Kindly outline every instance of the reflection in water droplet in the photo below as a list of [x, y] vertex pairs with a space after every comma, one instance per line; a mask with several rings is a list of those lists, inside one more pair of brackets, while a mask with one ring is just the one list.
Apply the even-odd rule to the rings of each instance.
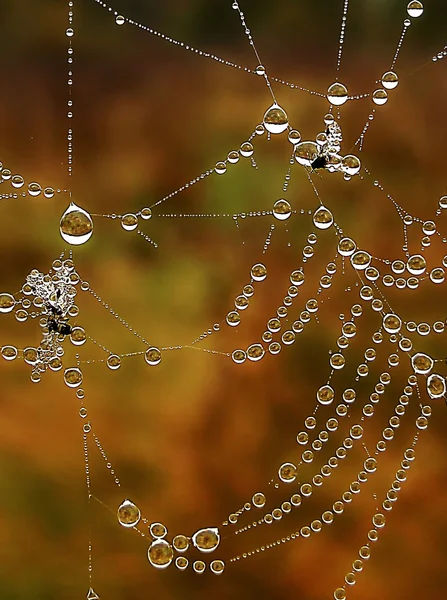
[[148, 557], [150, 564], [156, 568], [161, 569], [167, 568], [172, 562], [174, 554], [172, 546], [164, 539], [156, 539], [150, 546], [148, 550]]
[[347, 89], [345, 85], [339, 82], [335, 82], [329, 86], [327, 93], [327, 97], [329, 101], [332, 105], [338, 106], [342, 105], [346, 102], [348, 98], [348, 94]]
[[374, 103], [379, 106], [383, 105], [387, 102], [388, 98], [388, 95], [385, 89], [380, 88], [374, 91], [373, 94], [372, 98]]
[[286, 113], [278, 104], [273, 104], [266, 112], [264, 116], [263, 122], [265, 127], [267, 131], [273, 134], [279, 134], [283, 132], [287, 129], [288, 125], [288, 118]]
[[11, 312], [14, 308], [16, 303], [14, 298], [11, 294], [7, 293], [1, 293], [0, 296], [0, 313], [7, 313]]
[[138, 226], [138, 219], [136, 215], [131, 213], [127, 213], [129, 214], [124, 215], [121, 220], [121, 224], [124, 230], [128, 231], [132, 231], [136, 229]]
[[16, 347], [12, 346], [3, 346], [1, 349], [1, 354], [4, 359], [8, 361], [14, 360], [18, 355], [18, 351]]
[[399, 82], [398, 77], [396, 73], [392, 71], [389, 71], [383, 74], [381, 81], [384, 88], [390, 90], [396, 88]]
[[116, 370], [120, 368], [121, 364], [121, 358], [117, 355], [111, 354], [107, 359], [107, 366], [112, 370]]
[[154, 366], [158, 365], [161, 361], [161, 352], [158, 348], [152, 347], [148, 349], [147, 349], [145, 353], [145, 359], [148, 364], [152, 366]]
[[64, 241], [72, 245], [80, 245], [85, 243], [89, 240], [93, 233], [93, 222], [89, 213], [72, 202], [62, 216], [60, 223], [60, 233]]
[[124, 24], [125, 23], [125, 19], [122, 15], [118, 15], [115, 20], [116, 24], [120, 26]]
[[127, 499], [119, 506], [117, 513], [117, 517], [119, 522], [122, 526], [127, 528], [134, 527], [140, 521], [141, 515], [139, 508], [132, 502]]
[[285, 220], [289, 218], [292, 212], [292, 209], [290, 204], [287, 200], [283, 199], [279, 199], [274, 203], [273, 210], [273, 216], [279, 220]]
[[257, 263], [252, 267], [251, 272], [251, 276], [253, 280], [258, 282], [263, 281], [266, 279], [267, 275], [267, 270], [265, 266], [261, 263]]
[[315, 212], [313, 216], [313, 222], [316, 227], [323, 230], [328, 229], [333, 223], [333, 216], [330, 210], [323, 206], [320, 206]]
[[412, 0], [408, 3], [407, 8], [407, 12], [410, 17], [416, 18], [422, 15], [423, 13], [423, 3], [418, 0]]
[[318, 145], [314, 142], [306, 141], [308, 142], [302, 142], [297, 144], [295, 148], [295, 158], [298, 163], [304, 166], [311, 166], [312, 162], [316, 160], [319, 155], [319, 149]]
[[64, 380], [67, 386], [73, 388], [77, 387], [81, 384], [83, 380], [83, 376], [81, 371], [77, 368], [70, 368], [65, 370], [64, 376]]
[[198, 531], [194, 534], [192, 538], [192, 542], [195, 547], [202, 552], [207, 553], [213, 552], [218, 546], [220, 542], [220, 534], [218, 528], [206, 528]]

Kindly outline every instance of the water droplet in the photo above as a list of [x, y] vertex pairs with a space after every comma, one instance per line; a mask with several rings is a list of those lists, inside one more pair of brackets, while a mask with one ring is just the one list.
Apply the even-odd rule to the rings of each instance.
[[124, 527], [128, 528], [136, 526], [140, 520], [141, 516], [141, 513], [138, 507], [132, 502], [127, 498], [119, 507], [117, 513], [117, 517], [120, 524]]
[[387, 71], [389, 72], [384, 73], [381, 80], [383, 87], [389, 90], [396, 88], [399, 82], [398, 77], [396, 73], [392, 71]]
[[90, 587], [88, 592], [87, 595], [87, 600], [100, 600], [100, 598], [93, 588]]
[[150, 208], [143, 208], [140, 212], [141, 218], [145, 220], [149, 220], [152, 216], [152, 212]]
[[121, 364], [121, 358], [117, 355], [111, 354], [107, 359], [107, 366], [112, 370], [116, 370], [120, 368]]
[[149, 530], [149, 532], [152, 537], [160, 539], [165, 537], [166, 536], [168, 532], [166, 526], [163, 524], [158, 522], [150, 525]]
[[65, 370], [64, 375], [64, 381], [68, 387], [75, 388], [82, 384], [83, 376], [81, 370], [77, 368], [70, 368]]
[[116, 24], [120, 26], [124, 24], [125, 23], [125, 19], [124, 16], [120, 15], [118, 15], [115, 20]]
[[261, 344], [253, 344], [248, 347], [247, 352], [246, 354], [249, 360], [253, 362], [257, 362], [263, 358], [265, 354], [265, 350]]
[[42, 190], [41, 186], [38, 182], [33, 182], [28, 185], [28, 192], [30, 196], [35, 197], [39, 196]]
[[218, 162], [217, 161], [215, 168], [215, 172], [218, 174], [225, 174], [225, 173], [227, 169], [226, 163], [222, 161]]
[[241, 144], [240, 150], [240, 154], [244, 157], [250, 157], [252, 156], [254, 151], [253, 146], [250, 142], [245, 142]]
[[285, 131], [288, 127], [288, 118], [286, 113], [278, 104], [273, 104], [266, 112], [264, 116], [263, 121], [265, 127], [267, 131], [273, 134], [279, 134]]
[[225, 568], [225, 565], [224, 561], [220, 560], [215, 560], [211, 562], [210, 567], [211, 571], [215, 574], [222, 574]]
[[374, 103], [379, 106], [383, 105], [387, 102], [388, 98], [388, 95], [385, 89], [380, 88], [374, 91], [372, 97]]
[[427, 382], [427, 391], [430, 398], [435, 399], [442, 397], [446, 394], [446, 382], [445, 378], [437, 374], [433, 374], [428, 377]]
[[245, 351], [239, 349], [234, 351], [233, 350], [232, 357], [233, 361], [237, 364], [241, 364], [245, 362], [246, 358], [246, 354]]
[[402, 322], [399, 316], [394, 314], [386, 314], [383, 319], [383, 326], [386, 332], [392, 334], [398, 333], [402, 326]]
[[206, 563], [200, 560], [196, 560], [193, 564], [193, 569], [196, 573], [201, 574], [205, 571], [206, 567]]
[[252, 498], [252, 502], [253, 506], [257, 508], [261, 508], [265, 506], [266, 502], [266, 498], [264, 494], [260, 492], [254, 494]]
[[180, 534], [180, 535], [175, 536], [173, 540], [173, 546], [177, 552], [185, 552], [189, 547], [189, 539], [184, 535]]
[[220, 542], [220, 534], [218, 528], [205, 528], [196, 532], [192, 537], [192, 542], [195, 547], [200, 551], [205, 553], [209, 553], [214, 551], [218, 546]]
[[351, 263], [353, 267], [357, 270], [364, 270], [368, 268], [371, 262], [371, 256], [368, 252], [360, 250], [354, 253], [351, 257]]
[[88, 212], [71, 202], [69, 206], [62, 216], [60, 223], [60, 233], [62, 238], [68, 243], [74, 245], [80, 245], [85, 243], [89, 240], [93, 233], [93, 222], [91, 217]]
[[292, 463], [284, 463], [279, 467], [278, 475], [281, 481], [285, 483], [291, 483], [295, 481], [297, 476], [297, 467]]
[[1, 293], [0, 296], [0, 313], [7, 313], [11, 312], [14, 308], [16, 303], [14, 298], [11, 294], [7, 293]]
[[408, 3], [407, 8], [407, 12], [410, 17], [412, 17], [416, 18], [422, 15], [423, 13], [423, 3], [418, 0], [413, 0]]
[[1, 349], [1, 354], [4, 359], [8, 361], [10, 361], [16, 359], [18, 355], [18, 350], [16, 347], [12, 346], [3, 346]]
[[287, 200], [283, 199], [279, 199], [274, 203], [273, 210], [273, 216], [279, 220], [285, 220], [289, 218], [292, 212], [292, 209], [290, 204]]
[[316, 160], [319, 155], [319, 149], [318, 145], [314, 142], [306, 141], [297, 144], [295, 148], [295, 158], [298, 163], [304, 166], [309, 166]]
[[320, 404], [325, 405], [329, 405], [333, 402], [335, 395], [335, 393], [333, 389], [330, 385], [323, 385], [325, 386], [321, 386], [317, 392], [317, 399]]
[[161, 352], [158, 348], [154, 347], [150, 347], [152, 348], [147, 349], [145, 353], [145, 359], [148, 365], [154, 366], [158, 365], [161, 361]]
[[24, 178], [20, 175], [14, 175], [11, 180], [11, 183], [14, 188], [21, 188], [24, 184]]
[[329, 101], [332, 105], [339, 106], [344, 104], [348, 99], [348, 94], [347, 89], [345, 85], [339, 82], [335, 82], [329, 86], [327, 93], [327, 97]]
[[257, 263], [252, 267], [251, 272], [251, 276], [253, 280], [258, 282], [263, 281], [266, 279], [267, 275], [267, 270], [265, 266], [261, 263]]
[[68, 28], [66, 31], [66, 35], [69, 37], [73, 37], [74, 36], [74, 32], [73, 28]]
[[429, 356], [423, 353], [417, 353], [411, 358], [412, 366], [416, 374], [420, 374], [425, 375], [429, 373], [433, 369], [434, 363], [433, 359]]
[[189, 563], [188, 559], [186, 557], [180, 556], [178, 558], [177, 556], [175, 563], [176, 567], [180, 570], [184, 570], [188, 567]]
[[313, 215], [313, 222], [315, 226], [319, 229], [323, 230], [327, 229], [332, 226], [333, 222], [333, 216], [330, 210], [323, 206], [322, 206], [317, 209]]
[[342, 171], [346, 173], [351, 176], [357, 175], [361, 168], [361, 162], [359, 158], [354, 155], [347, 155], [342, 159], [341, 166]]
[[162, 539], [157, 539], [153, 541], [148, 550], [148, 557], [150, 564], [156, 568], [161, 569], [167, 568], [172, 562], [174, 555], [173, 548], [166, 540]]
[[260, 76], [264, 76], [266, 72], [265, 67], [262, 65], [258, 65], [255, 70], [255, 73]]
[[301, 140], [301, 135], [299, 131], [295, 130], [291, 130], [289, 133], [288, 138], [289, 142], [295, 145], [296, 144], [298, 144]]
[[84, 328], [77, 326], [72, 329], [70, 336], [70, 340], [74, 345], [78, 346], [83, 345], [86, 341], [87, 337]]
[[123, 216], [121, 220], [121, 224], [123, 229], [127, 231], [131, 231], [135, 230], [138, 226], [138, 219], [136, 215], [132, 213], [128, 213]]
[[425, 258], [421, 255], [412, 255], [407, 262], [407, 269], [411, 275], [420, 275], [424, 273], [426, 269], [426, 262]]
[[356, 243], [350, 238], [342, 238], [339, 243], [338, 245], [338, 249], [339, 253], [343, 256], [350, 256], [355, 252], [356, 248]]

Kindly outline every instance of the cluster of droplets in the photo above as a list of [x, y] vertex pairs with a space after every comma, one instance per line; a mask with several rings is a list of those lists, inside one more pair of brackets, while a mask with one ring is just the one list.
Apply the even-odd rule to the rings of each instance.
[[301, 141], [301, 136], [296, 136], [289, 141], [295, 144], [295, 150], [294, 155], [296, 160], [299, 164], [314, 170], [323, 168], [330, 172], [341, 172], [346, 180], [359, 173], [361, 168], [361, 162], [357, 156], [349, 154], [343, 157], [339, 154], [343, 138], [341, 129], [339, 125], [332, 114], [328, 114], [323, 118], [326, 128], [324, 132], [320, 132], [316, 137], [316, 141]]
[[[158, 521], [148, 525], [148, 535], [151, 541], [147, 551], [147, 555], [150, 565], [157, 569], [167, 569], [172, 563], [181, 571], [185, 571], [190, 564], [187, 551], [193, 548], [204, 554], [213, 553], [219, 546], [221, 539], [219, 528], [209, 527], [200, 529], [191, 536], [181, 534], [177, 535], [169, 542], [168, 537], [168, 530], [166, 526]], [[131, 500], [127, 499], [122, 502], [117, 511], [118, 522], [125, 528], [137, 529], [144, 537], [148, 536], [137, 528], [140, 523], [148, 524], [147, 520], [142, 517], [140, 510]], [[209, 564], [210, 571], [215, 574], [221, 574], [225, 568], [225, 562], [219, 559], [214, 559]], [[191, 561], [191, 566], [194, 572], [200, 574], [205, 571], [207, 564], [203, 559]]]

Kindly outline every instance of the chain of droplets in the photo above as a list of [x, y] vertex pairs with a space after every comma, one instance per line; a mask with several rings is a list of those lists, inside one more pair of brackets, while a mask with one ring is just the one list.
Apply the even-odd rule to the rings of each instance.
[[[27, 185], [25, 189], [19, 193], [15, 192], [0, 194], [0, 199], [7, 199], [12, 198], [16, 199], [20, 196], [25, 197], [28, 195], [34, 198], [39, 196], [43, 193], [46, 199], [50, 199], [54, 197], [55, 193], [59, 194], [62, 193], [68, 193], [68, 190], [56, 189], [49, 186], [45, 187], [37, 182], [32, 182]], [[13, 174], [11, 170], [5, 166], [0, 161], [0, 184], [9, 183], [16, 189], [21, 189], [26, 183], [24, 177], [19, 174]]]
[[399, 40], [397, 46], [390, 68], [391, 72], [394, 68], [397, 60], [404, 40], [406, 33], [408, 29], [411, 24], [411, 20], [409, 19], [405, 19], [403, 23], [403, 29]]
[[[94, 1], [107, 11], [114, 15], [116, 24], [121, 26], [127, 23], [168, 42], [187, 50], [195, 54], [215, 61], [223, 65], [251, 74], [260, 75], [257, 71], [224, 59], [219, 57], [215, 54], [200, 50], [190, 45], [175, 39], [158, 31], [131, 19], [119, 13], [102, 0], [96, 0]], [[270, 79], [285, 86], [305, 92], [315, 96], [325, 97], [325, 94], [320, 93], [303, 87], [299, 85], [274, 77], [270, 77]], [[261, 74], [264, 75], [263, 71]]]
[[246, 23], [244, 14], [241, 9], [237, 0], [232, 2], [232, 8], [238, 12], [241, 22], [241, 24], [248, 39], [249, 43], [252, 48], [258, 62], [258, 66], [256, 69], [257, 74], [263, 75], [267, 86], [274, 102], [276, 105], [276, 98], [267, 73], [255, 45], [251, 32]]
[[438, 52], [437, 54], [432, 57], [432, 61], [435, 62], [436, 62], [443, 59], [443, 58], [447, 56], [447, 45], [445, 45], [442, 51]]
[[344, 43], [345, 35], [347, 20], [347, 15], [349, 3], [349, 0], [344, 0], [341, 29], [339, 42], [339, 46], [337, 60], [337, 65], [336, 69], [338, 73], [340, 70], [341, 63]]
[[[75, 32], [73, 26], [74, 14], [74, 0], [68, 0], [68, 27], [66, 31], [66, 35], [68, 38], [68, 48], [67, 52], [68, 56], [67, 63], [68, 61], [68, 77], [67, 81], [68, 89], [68, 96], [67, 107], [68, 105], [67, 117], [70, 121], [73, 117], [73, 101], [72, 97], [73, 75], [74, 49], [73, 51], [72, 40]], [[67, 164], [69, 177], [72, 177], [73, 152], [73, 129], [69, 124], [67, 135]]]
[[[342, 501], [336, 501], [331, 510], [327, 510], [322, 513], [321, 519], [316, 519], [311, 522], [310, 526], [306, 525], [299, 530], [292, 534], [249, 552], [243, 553], [241, 558], [245, 559], [258, 553], [278, 546], [282, 543], [289, 542], [301, 537], [305, 539], [310, 537], [312, 533], [316, 533], [322, 530], [323, 524], [328, 525], [334, 521], [334, 514], [340, 516], [344, 511], [345, 505], [350, 504], [355, 497], [361, 492], [361, 486], [368, 481], [369, 475], [377, 472], [379, 464], [375, 458], [369, 457], [364, 461], [364, 470], [359, 472], [356, 480], [351, 483], [349, 489], [342, 493]], [[255, 527], [265, 522], [269, 524], [282, 519], [283, 515], [291, 512], [292, 508], [301, 506], [303, 498], [298, 494], [293, 494], [290, 500], [283, 503], [281, 508], [274, 509], [271, 514], [266, 515], [267, 519], [261, 519], [241, 531]], [[384, 510], [391, 510], [393, 501], [397, 500], [397, 492], [400, 488], [400, 482], [405, 481], [406, 477], [405, 469], [409, 469], [409, 461], [407, 458], [401, 463], [402, 469], [397, 470], [396, 477], [397, 482], [393, 483], [391, 495], [392, 500], [387, 497], [383, 504]], [[428, 423], [427, 418], [424, 414], [430, 414], [429, 407], [423, 407], [421, 416], [416, 419], [416, 426], [418, 430], [426, 429]], [[332, 465], [326, 465], [321, 469], [322, 475], [316, 475], [321, 486], [323, 479], [323, 475], [329, 476], [338, 463], [333, 462]], [[304, 498], [312, 496], [312, 484], [303, 484], [300, 490]], [[377, 528], [384, 525], [384, 517], [380, 513], [375, 515], [373, 523]], [[345, 452], [340, 456], [345, 457], [347, 449], [352, 448], [353, 442], [352, 438], [346, 438], [344, 445], [340, 447]], [[386, 448], [386, 441], [380, 441], [376, 444], [383, 454]], [[255, 502], [261, 500], [262, 494], [257, 494], [252, 498]], [[232, 558], [230, 562], [240, 561], [241, 556], [239, 555]], [[355, 583], [355, 579], [349, 578], [351, 586]], [[374, 538], [375, 534], [370, 533], [370, 540]], [[392, 433], [392, 437], [386, 439], [393, 439], [395, 433]], [[353, 426], [352, 430], [359, 426]], [[418, 433], [414, 439], [418, 438]], [[330, 461], [336, 457], [331, 457]], [[392, 492], [396, 492], [393, 497]]]
[[[346, 584], [351, 588], [357, 581], [357, 575], [363, 571], [365, 562], [371, 557], [371, 543], [375, 543], [379, 538], [379, 531], [385, 527], [387, 521], [385, 515], [376, 508], [376, 512], [372, 518], [373, 528], [369, 530], [367, 535], [368, 541], [359, 548], [359, 558], [355, 559], [352, 564], [352, 569], [345, 576], [345, 585], [335, 589], [333, 596], [335, 600], [347, 600]], [[412, 465], [415, 458], [415, 447], [419, 439], [419, 434], [421, 429], [417, 424], [419, 419], [415, 422], [419, 430], [414, 437], [411, 447], [406, 449], [403, 454], [403, 459], [401, 462], [401, 468], [396, 471], [395, 479], [386, 493], [386, 496], [382, 503], [383, 509], [388, 512], [392, 510], [398, 499], [403, 484], [407, 479], [407, 475]]]

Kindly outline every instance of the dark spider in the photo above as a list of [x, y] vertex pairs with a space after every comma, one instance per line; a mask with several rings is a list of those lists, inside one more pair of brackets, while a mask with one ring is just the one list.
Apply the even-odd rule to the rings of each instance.
[[328, 162], [325, 156], [321, 155], [316, 158], [311, 164], [311, 166], [313, 170], [322, 169], [326, 166]]

